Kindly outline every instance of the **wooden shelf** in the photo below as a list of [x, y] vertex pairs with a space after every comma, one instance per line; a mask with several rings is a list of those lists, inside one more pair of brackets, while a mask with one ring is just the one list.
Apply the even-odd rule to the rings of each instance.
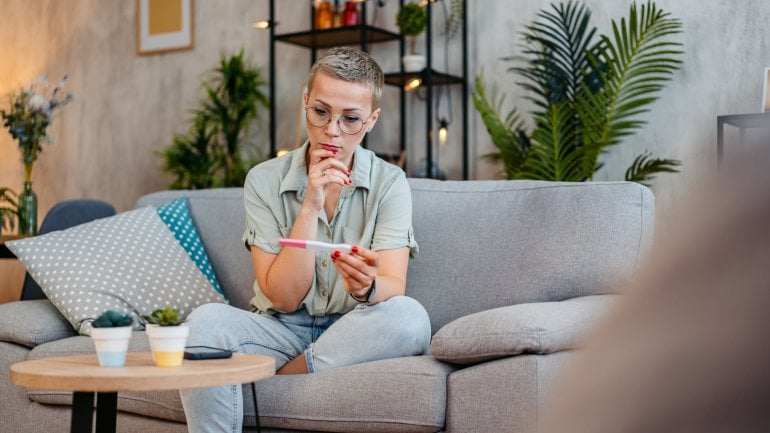
[[359, 45], [363, 39], [365, 34], [367, 44], [382, 42], [395, 41], [399, 39], [398, 34], [369, 25], [359, 25], [329, 29], [308, 31], [275, 35], [275, 40], [297, 45], [302, 47], [315, 49], [326, 48], [343, 45]]
[[[385, 84], [403, 87], [411, 80], [415, 78], [420, 78], [424, 83], [427, 82], [427, 68], [419, 72], [403, 73], [393, 73], [385, 74]], [[431, 72], [431, 81], [432, 85], [459, 84], [463, 84], [463, 78], [456, 76], [439, 72], [432, 69]]]

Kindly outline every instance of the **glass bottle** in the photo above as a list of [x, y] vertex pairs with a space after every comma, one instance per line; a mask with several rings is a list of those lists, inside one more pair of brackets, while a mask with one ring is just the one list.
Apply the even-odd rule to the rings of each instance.
[[345, 5], [345, 9], [343, 15], [343, 26], [354, 26], [359, 24], [359, 13], [358, 9], [357, 2], [351, 1], [346, 1]]
[[339, 8], [334, 11], [334, 15], [333, 26], [334, 28], [338, 28], [343, 26], [343, 12], [344, 8]]
[[37, 197], [35, 193], [32, 189], [32, 185], [31, 181], [25, 181], [23, 192], [18, 197], [18, 203], [19, 235], [26, 235], [33, 236], [37, 234]]
[[315, 28], [320, 30], [321, 29], [328, 29], [333, 27], [334, 13], [332, 9], [331, 4], [329, 0], [322, 0], [318, 5], [315, 12]]

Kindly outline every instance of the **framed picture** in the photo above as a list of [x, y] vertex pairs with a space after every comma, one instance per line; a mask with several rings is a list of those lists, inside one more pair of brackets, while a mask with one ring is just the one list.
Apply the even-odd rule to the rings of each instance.
[[136, 0], [136, 34], [137, 54], [143, 55], [170, 51], [192, 49], [194, 44], [193, 33], [193, 0]]
[[766, 68], [765, 69], [763, 77], [763, 92], [762, 113], [770, 112], [770, 67]]

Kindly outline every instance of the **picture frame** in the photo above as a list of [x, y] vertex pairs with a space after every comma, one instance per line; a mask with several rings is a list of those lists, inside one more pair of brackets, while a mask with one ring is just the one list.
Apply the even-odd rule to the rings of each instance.
[[188, 50], [194, 48], [193, 9], [193, 0], [136, 0], [136, 51], [138, 55], [144, 55], [183, 50]]
[[770, 112], [770, 67], [764, 68], [763, 83], [763, 98], [761, 112], [766, 113]]

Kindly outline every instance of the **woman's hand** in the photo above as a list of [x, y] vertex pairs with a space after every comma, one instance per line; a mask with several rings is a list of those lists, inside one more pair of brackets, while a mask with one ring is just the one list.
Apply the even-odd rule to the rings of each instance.
[[347, 185], [352, 183], [349, 176], [350, 172], [346, 165], [341, 161], [335, 158], [337, 151], [322, 149], [317, 149], [309, 152], [308, 163], [308, 187], [305, 202], [311, 205], [313, 209], [319, 212], [323, 209], [329, 184]]
[[379, 254], [371, 250], [355, 246], [353, 246], [350, 254], [345, 254], [338, 250], [333, 252], [331, 257], [335, 267], [344, 280], [346, 290], [357, 299], [363, 298], [371, 287], [378, 273], [379, 267]]

